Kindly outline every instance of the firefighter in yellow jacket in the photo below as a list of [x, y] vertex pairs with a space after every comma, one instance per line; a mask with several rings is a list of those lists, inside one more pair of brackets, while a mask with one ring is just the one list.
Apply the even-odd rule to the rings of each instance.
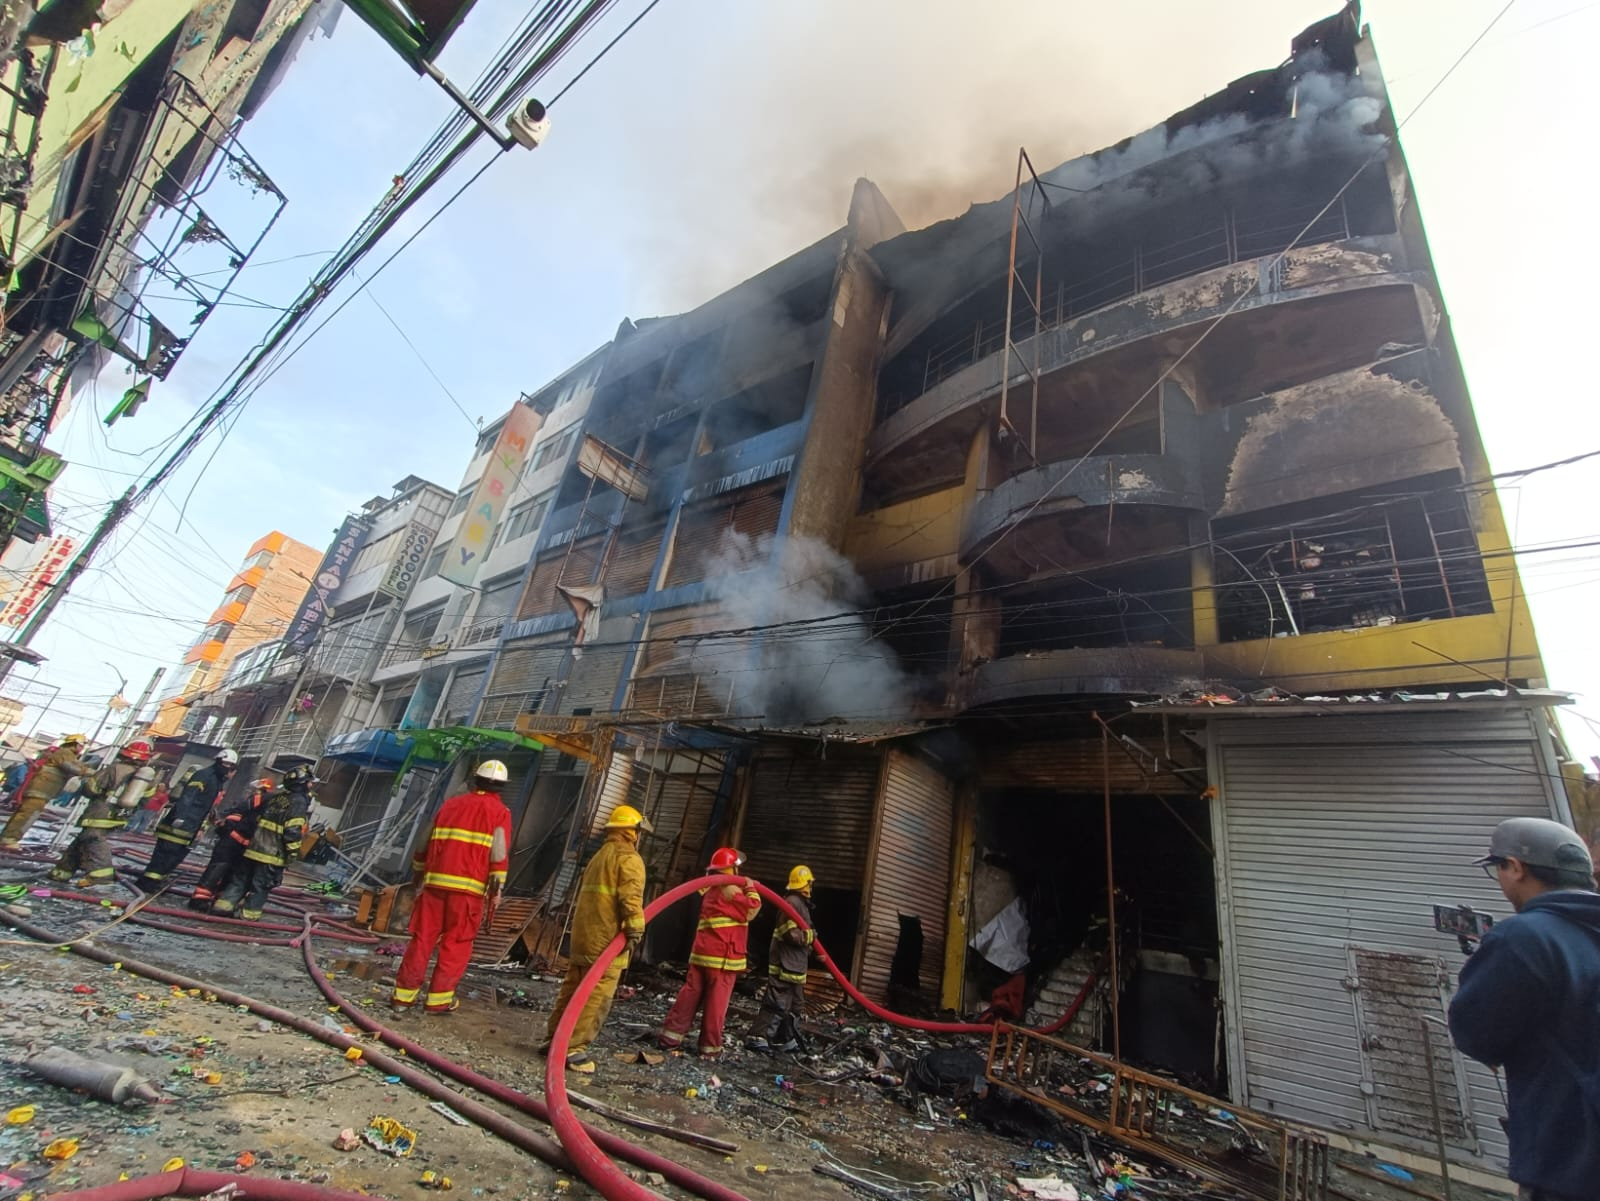
[[607, 838], [585, 869], [579, 887], [571, 929], [568, 970], [549, 1018], [542, 1051], [547, 1051], [557, 1027], [582, 978], [619, 932], [626, 938], [625, 950], [611, 963], [583, 1007], [568, 1047], [568, 1067], [590, 1073], [595, 1067], [587, 1051], [608, 1016], [621, 974], [642, 940], [645, 931], [644, 908], [645, 866], [637, 848], [640, 831], [651, 832], [651, 825], [633, 806], [617, 805], [607, 821]]
[[88, 741], [84, 734], [70, 734], [62, 738], [59, 745], [46, 751], [33, 764], [16, 798], [14, 811], [0, 835], [0, 849], [16, 849], [27, 831], [47, 804], [63, 791], [71, 777], [89, 778], [96, 770], [81, 759]]

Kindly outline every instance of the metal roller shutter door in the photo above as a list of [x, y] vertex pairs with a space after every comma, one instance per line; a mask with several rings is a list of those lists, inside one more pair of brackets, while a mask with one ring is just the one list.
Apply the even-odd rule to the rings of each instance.
[[562, 699], [561, 709], [568, 713], [585, 708], [594, 713], [612, 712], [614, 698], [635, 626], [632, 616], [604, 620], [600, 623], [594, 647], [583, 647], [581, 657], [575, 658]]
[[[1138, 763], [1116, 744], [1109, 747], [1109, 755], [1104, 755], [1099, 737], [1020, 743], [1001, 747], [985, 758], [984, 775], [986, 786], [1082, 791], [1099, 796], [1104, 786], [1105, 771], [1108, 765], [1112, 792], [1130, 795], [1156, 793], [1197, 792], [1204, 786], [1203, 770], [1190, 773], [1187, 778], [1165, 771], [1147, 777]], [[1183, 753], [1175, 739], [1172, 751]]]
[[900, 751], [889, 751], [885, 766], [877, 835], [864, 904], [865, 926], [857, 984], [868, 996], [887, 1001], [891, 964], [898, 944], [901, 915], [919, 917], [923, 939], [919, 978], [922, 995], [938, 998], [942, 979], [952, 843], [954, 786], [936, 766], [921, 757]]
[[704, 579], [708, 563], [721, 551], [725, 532], [734, 531], [753, 539], [776, 532], [781, 513], [785, 488], [763, 485], [738, 491], [704, 504], [687, 507], [680, 514], [666, 581], [668, 587]]
[[504, 649], [496, 659], [484, 701], [477, 716], [477, 724], [494, 728], [509, 728], [525, 707], [543, 693], [547, 681], [552, 684], [570, 644], [563, 635], [542, 642], [522, 644]]
[[603, 578], [608, 598], [617, 599], [629, 597], [645, 592], [648, 588], [652, 571], [660, 549], [661, 540], [666, 527], [665, 522], [656, 522], [642, 529], [623, 531]]
[[[1455, 941], [1432, 930], [1433, 903], [1465, 903], [1503, 917], [1509, 909], [1493, 882], [1472, 866], [1499, 820], [1512, 816], [1551, 816], [1556, 810], [1545, 756], [1526, 710], [1479, 713], [1215, 720], [1212, 729], [1213, 776], [1222, 794], [1214, 815], [1225, 937], [1232, 1074], [1242, 1102], [1283, 1116], [1409, 1142], [1428, 1096], [1415, 1082], [1424, 1070], [1419, 1026], [1410, 1083], [1395, 1076], [1383, 1055], [1363, 1046], [1361, 1026], [1387, 1001], [1379, 980], [1360, 976], [1371, 951], [1394, 956], [1413, 974], [1441, 964], [1446, 995], [1462, 963]], [[1497, 1160], [1506, 1155], [1499, 1091], [1489, 1071], [1452, 1053], [1441, 1059], [1441, 1090], [1452, 1098], [1459, 1080], [1480, 1151]], [[1457, 1136], [1456, 1156], [1474, 1144]], [[1409, 1122], [1394, 1117], [1410, 1108]]]
[[517, 620], [554, 613], [567, 604], [556, 590], [555, 585], [566, 557], [566, 549], [562, 548], [539, 556], [517, 609], [516, 616]]
[[830, 749], [830, 758], [766, 751], [757, 759], [739, 847], [748, 856], [745, 870], [774, 889], [784, 888], [790, 868], [805, 862], [828, 888], [861, 890], [879, 774], [878, 754], [849, 754]]

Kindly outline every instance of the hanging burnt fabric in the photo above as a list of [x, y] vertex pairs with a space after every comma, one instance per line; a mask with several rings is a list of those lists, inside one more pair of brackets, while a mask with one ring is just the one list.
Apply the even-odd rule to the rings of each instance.
[[952, 846], [954, 786], [939, 767], [924, 757], [893, 749], [887, 753], [863, 910], [865, 924], [855, 982], [867, 995], [882, 1001], [902, 996], [937, 998], [942, 977]]

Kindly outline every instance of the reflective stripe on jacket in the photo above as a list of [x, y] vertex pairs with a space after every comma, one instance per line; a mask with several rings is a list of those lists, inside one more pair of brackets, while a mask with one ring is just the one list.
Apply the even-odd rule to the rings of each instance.
[[259, 814], [255, 831], [244, 854], [245, 858], [268, 864], [283, 865], [289, 859], [298, 857], [306, 826], [311, 800], [307, 793], [299, 791], [281, 792], [275, 793], [264, 802]]
[[130, 811], [113, 803], [138, 769], [136, 765], [125, 761], [116, 761], [100, 769], [84, 781], [83, 790], [91, 799], [79, 821], [81, 827], [87, 829], [116, 830], [126, 826]]
[[815, 936], [806, 898], [799, 893], [791, 892], [784, 899], [803, 918], [804, 928], [782, 914], [774, 929], [770, 946], [768, 970], [769, 975], [790, 983], [805, 984], [810, 951]]
[[[608, 833], [606, 840], [587, 866], [580, 881], [571, 930], [570, 957], [572, 962], [586, 964], [594, 962], [618, 933], [643, 935], [645, 926], [643, 914], [646, 873], [644, 862], [628, 832], [617, 830]], [[628, 956], [624, 953], [617, 962], [626, 965]]]
[[424, 886], [482, 896], [491, 882], [503, 888], [507, 877], [511, 831], [509, 810], [495, 793], [476, 791], [453, 796], [443, 803], [426, 838], [412, 859], [413, 872], [422, 872]]
[[689, 959], [690, 964], [724, 971], [743, 972], [747, 966], [748, 923], [760, 909], [759, 895], [752, 889], [747, 889], [737, 884], [711, 887], [704, 893], [697, 930]]

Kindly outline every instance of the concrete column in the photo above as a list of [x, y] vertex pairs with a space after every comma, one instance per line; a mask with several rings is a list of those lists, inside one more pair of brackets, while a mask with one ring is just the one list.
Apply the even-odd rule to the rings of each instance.
[[1214, 587], [1214, 557], [1210, 546], [1205, 543], [1209, 537], [1209, 523], [1203, 515], [1196, 515], [1190, 518], [1189, 528], [1191, 583], [1191, 596], [1194, 643], [1197, 648], [1217, 645], [1220, 640], [1216, 593]]

